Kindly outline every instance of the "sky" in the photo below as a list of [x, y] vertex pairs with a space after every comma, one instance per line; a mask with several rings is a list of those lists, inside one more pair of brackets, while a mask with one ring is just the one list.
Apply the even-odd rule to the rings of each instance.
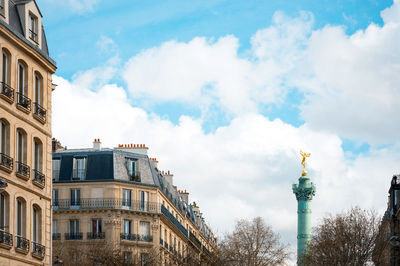
[[190, 199], [198, 203], [208, 223], [219, 237], [232, 229], [236, 220], [261, 216], [281, 235], [282, 241], [296, 246], [297, 204], [291, 188], [297, 181], [302, 171], [300, 149], [312, 153], [307, 162], [308, 175], [316, 185], [317, 191], [312, 203], [314, 226], [326, 215], [343, 211], [357, 205], [363, 208], [374, 208], [381, 216], [385, 210], [391, 177], [400, 172], [400, 115], [400, 74], [400, 1], [372, 0], [271, 1], [255, 0], [244, 1], [220, 0], [199, 1], [73, 0], [36, 0], [42, 12], [51, 57], [57, 61], [58, 70], [52, 79], [58, 86], [53, 95], [53, 135], [69, 148], [90, 147], [94, 138], [101, 138], [104, 148], [126, 143], [146, 143], [150, 156], [158, 158], [160, 169], [173, 171], [177, 187], [190, 191]]

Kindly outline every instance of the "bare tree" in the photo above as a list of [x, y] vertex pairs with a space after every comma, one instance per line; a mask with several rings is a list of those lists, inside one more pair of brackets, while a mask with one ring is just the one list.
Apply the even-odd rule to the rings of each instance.
[[260, 266], [269, 265], [282, 265], [286, 263], [290, 256], [288, 247], [280, 242], [279, 235], [273, 232], [271, 227], [265, 224], [264, 220], [260, 217], [256, 217], [252, 221], [242, 220], [238, 221], [233, 232], [225, 236], [220, 245], [220, 265]]
[[369, 210], [364, 210], [358, 207], [354, 207], [350, 211], [334, 216], [330, 215], [324, 218], [321, 224], [314, 228], [313, 236], [309, 246], [309, 253], [303, 257], [302, 262], [305, 265], [334, 265], [338, 266], [351, 265], [367, 265], [372, 263], [372, 255], [377, 237], [379, 224], [380, 221], [374, 212]]

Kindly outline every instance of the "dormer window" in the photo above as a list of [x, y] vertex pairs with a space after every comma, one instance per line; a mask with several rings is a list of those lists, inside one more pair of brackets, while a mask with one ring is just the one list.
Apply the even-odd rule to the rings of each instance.
[[38, 43], [38, 18], [32, 14], [29, 14], [29, 38], [35, 42], [36, 43]]

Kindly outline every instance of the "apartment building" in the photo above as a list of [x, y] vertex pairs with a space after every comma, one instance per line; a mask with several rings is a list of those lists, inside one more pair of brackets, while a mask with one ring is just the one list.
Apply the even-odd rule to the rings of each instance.
[[[53, 244], [54, 250], [66, 249], [69, 245], [82, 250], [100, 242], [107, 246], [117, 248], [127, 263], [138, 263], [145, 265], [157, 258], [157, 265], [177, 265], [185, 263], [192, 265], [209, 265], [216, 243], [216, 239], [203, 217], [198, 206], [194, 203], [189, 204], [189, 193], [177, 189], [173, 183], [173, 175], [169, 172], [163, 172], [158, 169], [158, 161], [153, 158], [149, 158], [147, 154], [148, 149], [144, 144], [131, 145], [120, 145], [113, 149], [101, 148], [100, 140], [96, 139], [93, 143], [93, 148], [83, 149], [60, 150], [53, 153]], [[80, 251], [73, 254], [60, 252], [55, 254], [63, 260], [70, 260], [72, 255], [79, 262]]]
[[0, 39], [1, 59], [0, 70], [0, 178], [6, 181], [8, 185], [0, 194], [0, 265], [51, 265], [51, 194], [52, 190], [51, 175], [51, 99], [53, 88], [52, 75], [56, 70], [56, 64], [49, 56], [46, 38], [42, 22], [42, 15], [35, 1], [0, 0]]

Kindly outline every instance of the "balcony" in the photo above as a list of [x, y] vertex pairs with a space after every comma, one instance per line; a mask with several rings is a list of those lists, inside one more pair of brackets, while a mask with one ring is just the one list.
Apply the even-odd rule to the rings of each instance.
[[13, 158], [12, 158], [5, 154], [1, 153], [0, 154], [0, 167], [8, 172], [11, 172], [13, 169]]
[[14, 102], [14, 89], [10, 87], [10, 86], [3, 82], [0, 82], [0, 96], [9, 102], [12, 103]]
[[188, 233], [185, 227], [168, 211], [168, 209], [163, 206], [165, 205], [161, 205], [161, 213], [177, 228], [187, 239]]
[[34, 103], [34, 114], [35, 118], [37, 118], [40, 122], [45, 123], [46, 121], [46, 109], [45, 109], [40, 105], [38, 103]]
[[34, 184], [42, 188], [45, 186], [45, 175], [40, 172], [41, 171], [33, 170], [33, 180], [32, 180]]
[[189, 238], [191, 242], [201, 250], [202, 245], [200, 241], [192, 234], [192, 232], [189, 233]]
[[208, 249], [204, 246], [203, 247], [203, 253], [208, 256], [212, 256], [211, 255]]
[[135, 241], [146, 242], [153, 242], [153, 236], [151, 235], [143, 235], [133, 234], [121, 233], [120, 237], [122, 241], [123, 240]]
[[8, 249], [12, 247], [13, 243], [13, 238], [12, 234], [9, 233], [4, 231], [0, 231], [0, 246], [3, 247], [8, 248]]
[[52, 240], [61, 240], [61, 233], [53, 233], [52, 236]]
[[80, 232], [76, 233], [65, 233], [65, 240], [82, 240], [83, 236], [84, 235]]
[[19, 252], [25, 253], [25, 254], [29, 252], [29, 246], [30, 242], [29, 240], [24, 238], [20, 236], [16, 236], [16, 250]]
[[34, 242], [32, 242], [32, 256], [37, 257], [35, 258], [43, 259], [45, 255], [45, 250], [46, 250], [45, 246], [42, 245]]
[[134, 211], [138, 211], [150, 213], [158, 213], [159, 208], [159, 204], [154, 202], [129, 201], [119, 198], [84, 198], [82, 199], [71, 200], [69, 199], [58, 199], [57, 202], [53, 202], [53, 206], [59, 210], [66, 209], [120, 209]]
[[16, 163], [17, 165], [16, 172], [17, 176], [18, 176], [26, 180], [28, 180], [30, 176], [30, 167], [27, 165], [21, 162], [17, 161]]
[[105, 232], [88, 232], [87, 235], [87, 239], [105, 239]]
[[24, 95], [18, 92], [17, 93], [17, 107], [21, 107], [23, 111], [29, 113], [31, 110], [31, 99], [30, 99]]
[[137, 171], [133, 172], [130, 176], [130, 181], [141, 182], [141, 176], [139, 171]]

